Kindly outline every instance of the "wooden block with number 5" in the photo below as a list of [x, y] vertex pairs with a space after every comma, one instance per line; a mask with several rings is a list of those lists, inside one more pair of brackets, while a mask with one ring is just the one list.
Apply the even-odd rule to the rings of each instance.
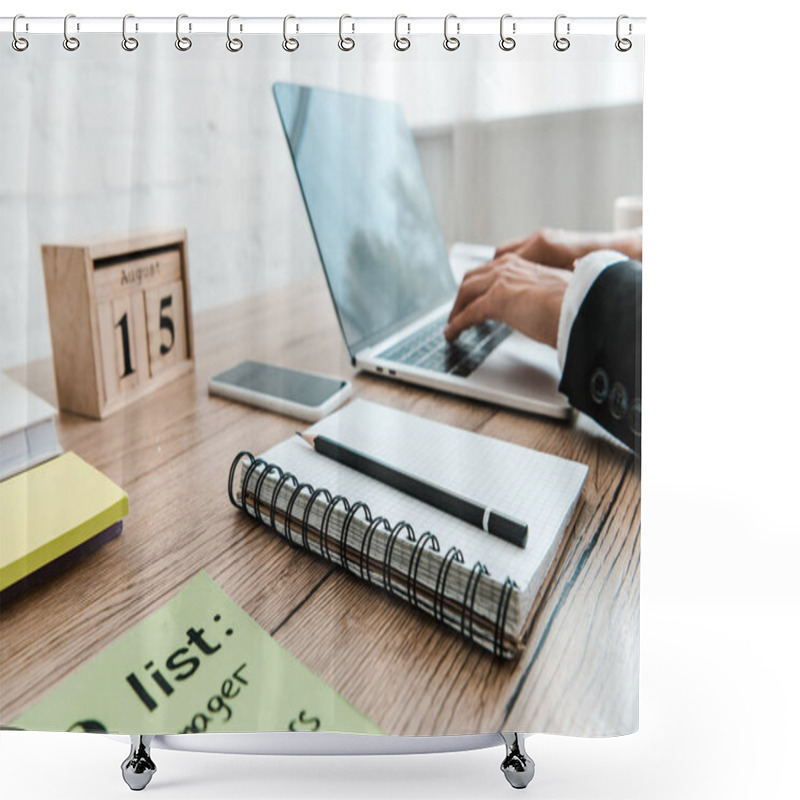
[[184, 287], [181, 280], [145, 290], [145, 305], [147, 325], [147, 335], [149, 351], [150, 373], [154, 377], [166, 368], [187, 358], [187, 344], [184, 303]]

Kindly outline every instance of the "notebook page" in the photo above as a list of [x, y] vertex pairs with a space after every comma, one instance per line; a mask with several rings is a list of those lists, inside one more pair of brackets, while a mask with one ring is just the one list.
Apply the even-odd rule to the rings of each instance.
[[333, 415], [313, 426], [308, 433], [324, 435], [440, 486], [529, 523], [528, 543], [523, 549], [318, 454], [297, 437], [285, 441], [261, 456], [296, 474], [300, 480], [368, 504], [375, 515], [382, 514], [393, 524], [405, 519], [420, 534], [428, 529], [438, 537], [442, 554], [453, 544], [461, 549], [468, 564], [480, 559], [495, 579], [513, 578], [524, 592], [561, 535], [588, 471], [586, 466], [358, 399]]

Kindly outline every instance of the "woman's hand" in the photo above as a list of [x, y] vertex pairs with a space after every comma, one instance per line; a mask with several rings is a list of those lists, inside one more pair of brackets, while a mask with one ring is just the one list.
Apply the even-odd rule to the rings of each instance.
[[492, 261], [468, 272], [462, 282], [444, 333], [449, 342], [455, 340], [462, 331], [489, 319], [501, 321], [530, 337], [556, 348], [561, 307], [571, 275], [570, 271], [527, 261], [514, 253], [507, 252]]

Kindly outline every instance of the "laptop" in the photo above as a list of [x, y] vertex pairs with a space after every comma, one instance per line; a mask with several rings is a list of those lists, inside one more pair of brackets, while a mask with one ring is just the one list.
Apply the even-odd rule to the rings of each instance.
[[442, 334], [459, 286], [456, 275], [493, 257], [494, 249], [464, 244], [454, 246], [452, 264], [425, 180], [417, 147], [400, 104], [342, 92], [287, 83], [274, 83], [273, 92], [341, 330], [353, 364], [363, 371], [511, 408], [561, 418], [571, 414], [567, 399], [557, 390], [560, 374], [555, 349], [531, 340], [503, 324], [490, 320], [465, 332], [450, 345]]

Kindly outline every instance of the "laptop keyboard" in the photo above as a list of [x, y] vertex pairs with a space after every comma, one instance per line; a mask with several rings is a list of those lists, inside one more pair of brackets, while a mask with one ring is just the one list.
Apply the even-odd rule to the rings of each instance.
[[488, 321], [464, 331], [455, 342], [449, 343], [445, 340], [443, 332], [446, 324], [446, 316], [433, 320], [406, 338], [377, 355], [381, 358], [438, 372], [468, 377], [502, 341], [513, 331], [503, 323]]

